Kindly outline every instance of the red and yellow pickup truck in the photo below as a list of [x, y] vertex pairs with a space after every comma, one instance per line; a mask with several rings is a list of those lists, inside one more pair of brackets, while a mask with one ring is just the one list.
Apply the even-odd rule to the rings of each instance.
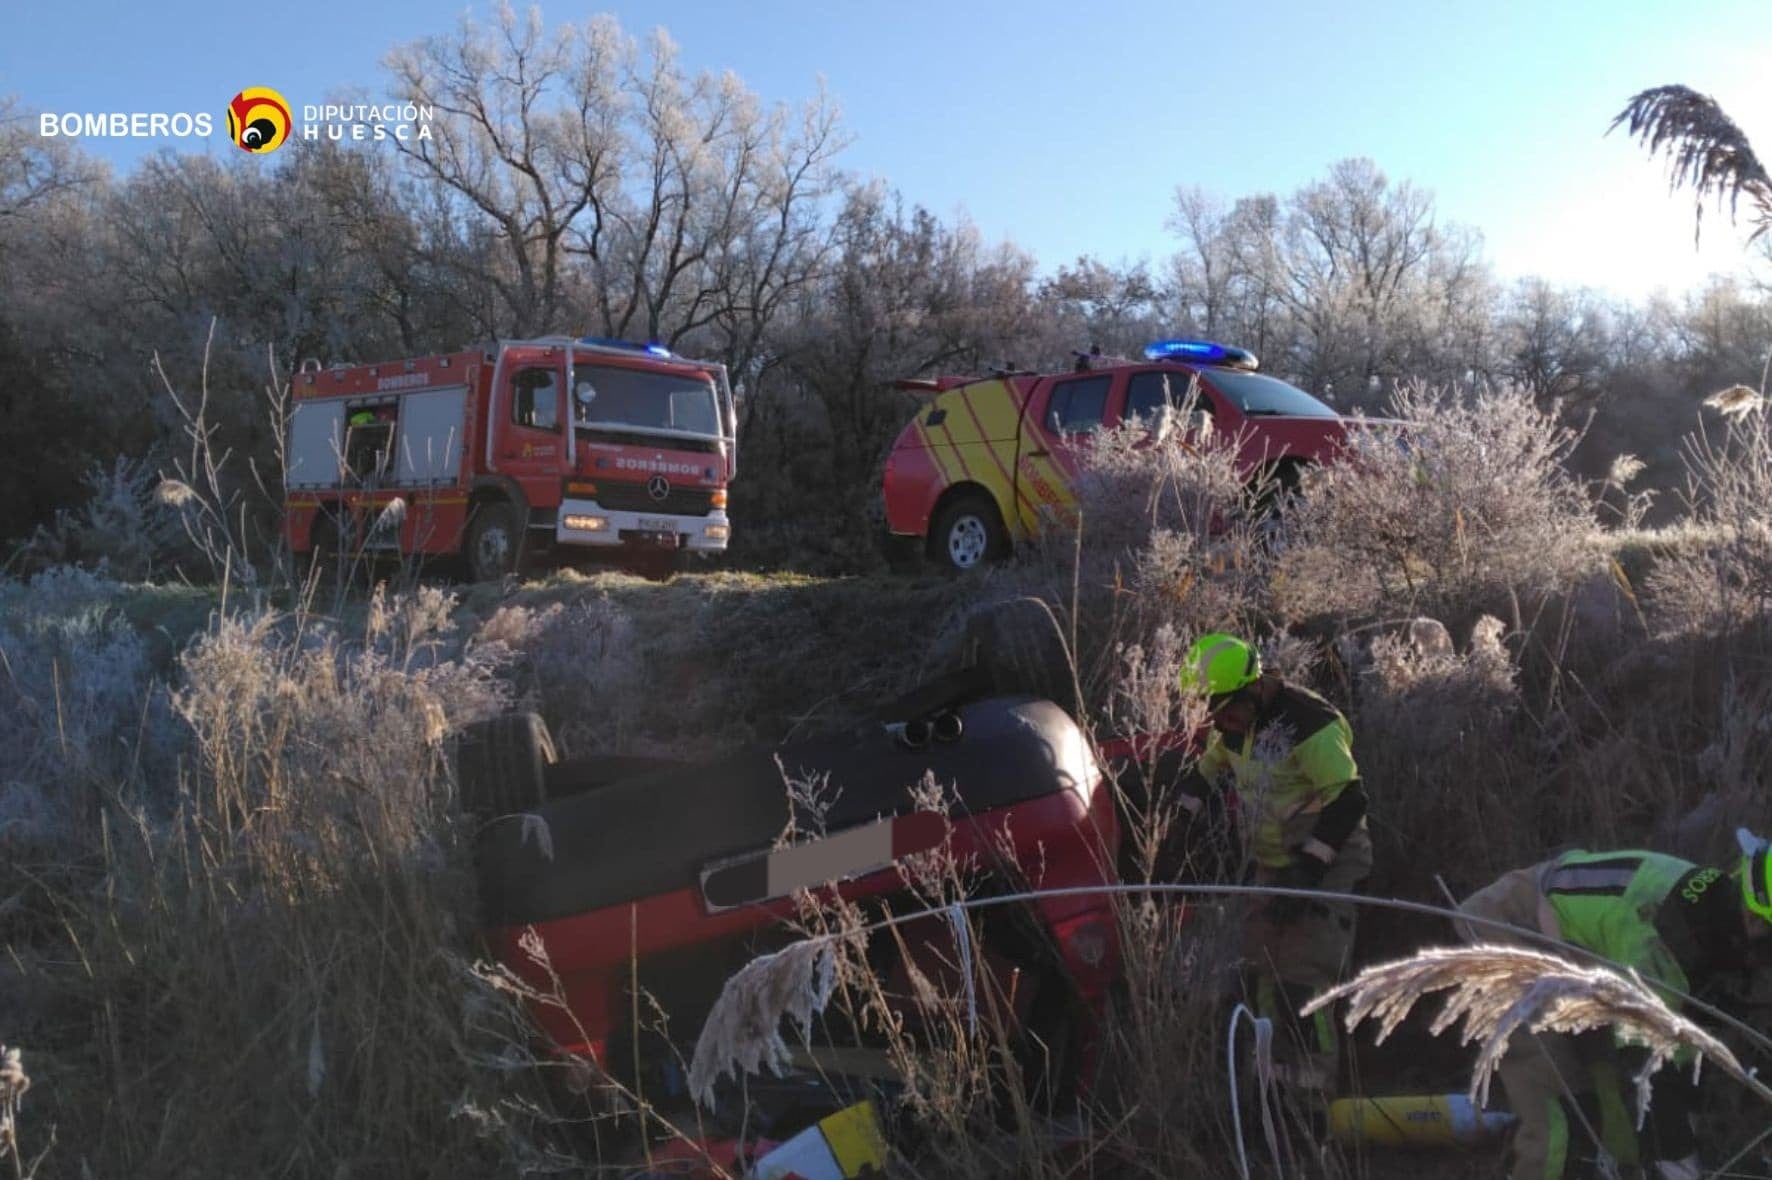
[[1134, 419], [1153, 421], [1164, 408], [1189, 415], [1179, 426], [1193, 436], [1236, 442], [1239, 463], [1251, 476], [1266, 467], [1289, 485], [1303, 465], [1331, 460], [1347, 435], [1348, 420], [1310, 394], [1259, 370], [1257, 359], [1248, 351], [1208, 341], [1166, 340], [1147, 345], [1142, 361], [1079, 355], [1078, 368], [1058, 374], [1003, 373], [982, 377], [947, 377], [899, 382], [899, 387], [932, 399], [901, 432], [887, 460], [883, 480], [889, 551], [901, 556], [919, 551], [944, 567], [963, 571], [1009, 554], [1015, 544], [1035, 536], [1043, 507], [1064, 510], [1076, 500], [1073, 489], [1082, 451], [1091, 435]]

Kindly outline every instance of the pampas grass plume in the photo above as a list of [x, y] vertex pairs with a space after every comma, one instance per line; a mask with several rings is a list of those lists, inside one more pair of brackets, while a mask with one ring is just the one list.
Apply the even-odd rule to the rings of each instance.
[[1425, 994], [1444, 991], [1451, 993], [1429, 1028], [1435, 1036], [1462, 1020], [1462, 1043], [1482, 1042], [1469, 1087], [1472, 1100], [1485, 1105], [1492, 1077], [1515, 1031], [1577, 1033], [1611, 1026], [1621, 1038], [1644, 1045], [1650, 1057], [1635, 1079], [1640, 1116], [1649, 1106], [1649, 1078], [1683, 1049], [1691, 1048], [1772, 1104], [1772, 1091], [1751, 1077], [1724, 1043], [1672, 1011], [1633, 971], [1626, 975], [1602, 966], [1579, 966], [1552, 954], [1506, 946], [1481, 945], [1472, 947], [1427, 949], [1405, 959], [1368, 967], [1354, 979], [1320, 994], [1301, 1010], [1306, 1016], [1345, 998], [1349, 1005], [1344, 1021], [1350, 1031], [1369, 1017], [1377, 1021], [1379, 1041], [1393, 1032]]

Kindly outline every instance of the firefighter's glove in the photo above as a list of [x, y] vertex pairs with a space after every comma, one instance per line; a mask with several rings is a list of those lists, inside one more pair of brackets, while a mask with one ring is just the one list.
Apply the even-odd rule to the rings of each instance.
[[1222, 827], [1224, 810], [1217, 791], [1208, 787], [1202, 794], [1184, 790], [1176, 794], [1177, 815], [1181, 829], [1189, 838], [1198, 839], [1216, 834]]
[[1184, 789], [1174, 795], [1176, 827], [1188, 846], [1201, 849], [1228, 841], [1228, 820], [1223, 791], [1215, 787], [1205, 786], [1200, 794]]
[[[1320, 886], [1328, 868], [1327, 862], [1299, 848], [1294, 850], [1292, 858], [1288, 864], [1276, 872], [1269, 884], [1281, 888], [1314, 890]], [[1275, 923], [1284, 924], [1297, 920], [1317, 904], [1308, 898], [1287, 895], [1271, 897], [1267, 905], [1267, 915]]]

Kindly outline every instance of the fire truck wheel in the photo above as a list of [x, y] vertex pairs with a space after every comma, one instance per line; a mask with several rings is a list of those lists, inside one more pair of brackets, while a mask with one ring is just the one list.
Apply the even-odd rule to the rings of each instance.
[[465, 554], [471, 577], [476, 581], [495, 581], [518, 568], [523, 540], [516, 513], [508, 503], [493, 502], [482, 504], [476, 508], [467, 532]]
[[628, 565], [632, 572], [648, 581], [665, 582], [686, 568], [685, 551], [672, 549], [639, 551], [630, 558]]
[[979, 493], [968, 493], [957, 497], [942, 509], [931, 535], [933, 556], [943, 568], [956, 572], [966, 572], [1007, 556], [1008, 536], [995, 505], [987, 496]]
[[306, 557], [309, 576], [317, 578], [322, 591], [329, 588], [334, 579], [340, 552], [338, 528], [330, 516], [317, 516], [311, 527], [310, 544]]
[[457, 736], [454, 748], [455, 770], [461, 809], [468, 814], [490, 818], [531, 809], [546, 801], [547, 768], [559, 760], [545, 721], [533, 711], [500, 716], [465, 726]]

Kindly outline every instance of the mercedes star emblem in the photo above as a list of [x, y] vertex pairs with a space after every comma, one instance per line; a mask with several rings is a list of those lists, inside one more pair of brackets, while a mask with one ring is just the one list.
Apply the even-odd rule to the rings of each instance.
[[653, 500], [662, 502], [668, 497], [670, 490], [670, 484], [664, 476], [655, 474], [647, 481], [646, 488], [649, 495]]

